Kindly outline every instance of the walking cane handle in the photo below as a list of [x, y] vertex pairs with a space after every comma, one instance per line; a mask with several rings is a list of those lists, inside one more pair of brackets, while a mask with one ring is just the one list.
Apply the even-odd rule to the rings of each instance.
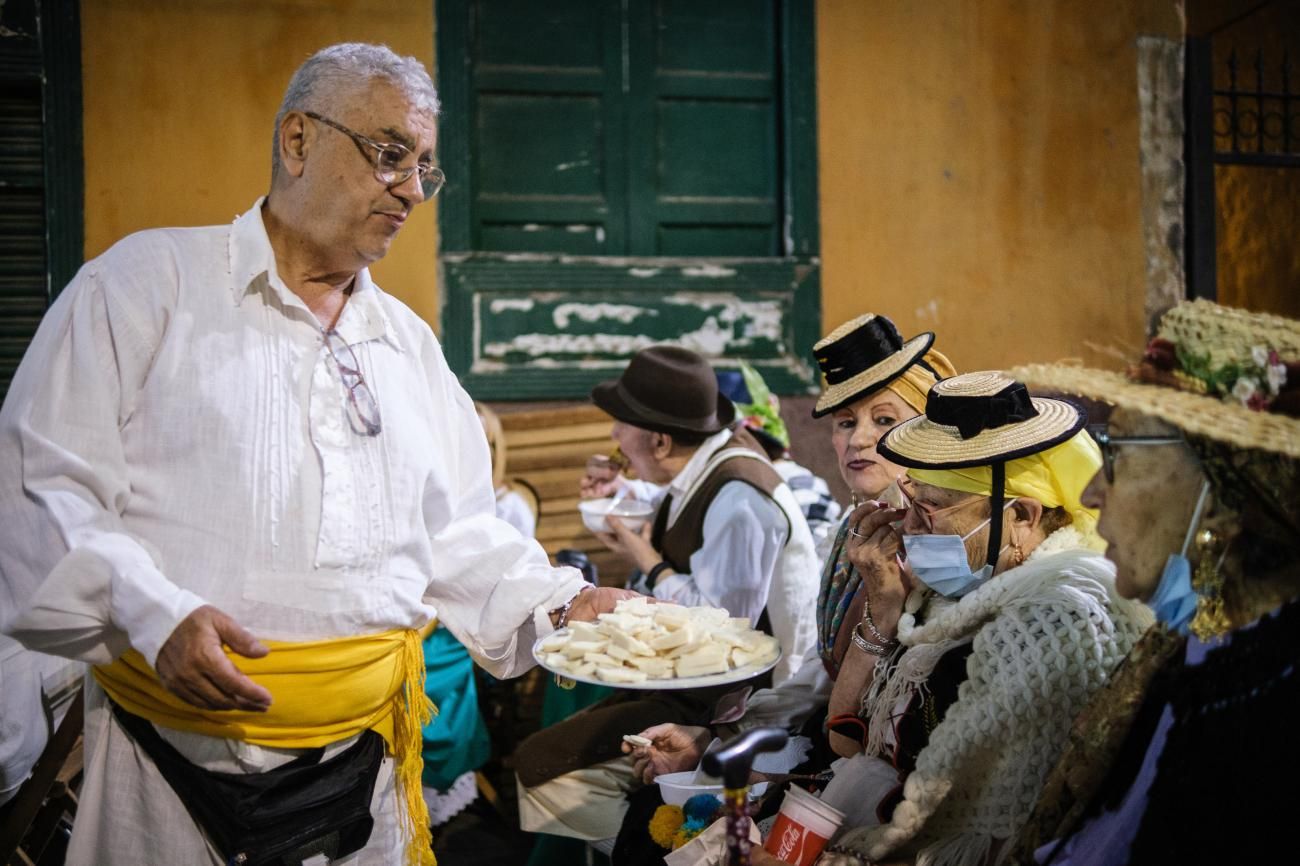
[[737, 789], [747, 786], [751, 768], [757, 754], [781, 750], [788, 742], [788, 734], [784, 729], [776, 727], [766, 727], [752, 730], [739, 735], [703, 757], [703, 769], [710, 775], [722, 777], [725, 788]]

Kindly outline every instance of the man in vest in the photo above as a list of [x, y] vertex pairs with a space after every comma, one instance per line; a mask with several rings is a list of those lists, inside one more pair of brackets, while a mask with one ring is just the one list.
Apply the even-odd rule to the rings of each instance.
[[[768, 460], [762, 448], [742, 426], [732, 430], [735, 408], [719, 391], [714, 372], [702, 356], [680, 347], [652, 346], [637, 353], [619, 379], [600, 384], [592, 391], [593, 402], [616, 420], [611, 435], [641, 482], [627, 482], [629, 494], [657, 503], [655, 517], [638, 533], [607, 517], [613, 532], [601, 535], [602, 541], [634, 562], [646, 583], [636, 588], [668, 603], [726, 608], [735, 617], [745, 617], [779, 638], [784, 655], [770, 677], [776, 684], [792, 676], [814, 639], [819, 570], [812, 537], [795, 497]], [[630, 762], [621, 755], [621, 737], [671, 719], [690, 718], [707, 725], [736, 691], [727, 688], [664, 692], [623, 692], [527, 739], [517, 752], [521, 822], [526, 830], [600, 841], [616, 834], [626, 808], [624, 795], [633, 785]]]

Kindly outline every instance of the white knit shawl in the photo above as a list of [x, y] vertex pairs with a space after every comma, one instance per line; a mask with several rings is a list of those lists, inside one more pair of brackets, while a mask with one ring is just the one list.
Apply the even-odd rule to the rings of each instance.
[[[986, 862], [994, 840], [1010, 839], [1026, 821], [1047, 774], [1065, 744], [1070, 723], [1149, 624], [1152, 616], [1146, 606], [1120, 598], [1114, 591], [1114, 567], [1072, 526], [1051, 534], [1022, 565], [1002, 573], [955, 603], [932, 598], [922, 625], [906, 612], [899, 622], [899, 640], [906, 649], [891, 668], [880, 670], [863, 705], [870, 711], [867, 754], [881, 754], [899, 704], [924, 685], [941, 656], [955, 647], [972, 641], [965, 682], [919, 756], [889, 824], [847, 831], [835, 846], [876, 861], [905, 846], [916, 853], [917, 866], [978, 866]], [[853, 861], [828, 853], [822, 862], [834, 864]]]

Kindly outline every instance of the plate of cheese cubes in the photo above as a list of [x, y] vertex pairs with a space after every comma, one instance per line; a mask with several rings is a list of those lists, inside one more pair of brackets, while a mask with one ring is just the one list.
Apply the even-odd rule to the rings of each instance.
[[581, 682], [631, 689], [679, 689], [723, 685], [748, 679], [773, 668], [783, 654], [778, 639], [751, 627], [747, 618], [733, 618], [726, 610], [707, 607], [689, 607], [635, 598], [618, 601], [614, 612], [600, 614], [596, 622], [575, 622], [537, 641], [532, 648], [535, 660], [550, 672]]

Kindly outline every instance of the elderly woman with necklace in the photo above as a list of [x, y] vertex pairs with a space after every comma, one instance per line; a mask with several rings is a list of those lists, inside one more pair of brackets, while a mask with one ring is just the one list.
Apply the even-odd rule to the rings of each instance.
[[1112, 567], [1097, 551], [1096, 512], [1084, 507], [1079, 496], [1102, 460], [1096, 445], [1082, 431], [1086, 416], [1069, 402], [1030, 397], [1023, 385], [999, 373], [976, 373], [945, 380], [931, 389], [925, 416], [897, 426], [878, 447], [890, 460], [909, 467], [911, 507], [905, 511], [864, 506], [851, 516], [854, 563], [862, 573], [868, 602], [831, 700], [836, 751], [852, 757], [858, 795], [868, 806], [820, 860], [832, 866], [882, 861], [976, 865], [994, 858], [1025, 822], [1044, 778], [1064, 745], [1069, 723], [1151, 621], [1145, 609], [1116, 595]]
[[1007, 862], [1067, 864], [1268, 862], [1288, 855], [1293, 845], [1293, 798], [1275, 793], [1291, 789], [1300, 770], [1300, 752], [1293, 729], [1300, 705], [1300, 439], [1300, 322], [1235, 310], [1197, 300], [1167, 312], [1141, 364], [1125, 375], [1073, 367], [1039, 365], [1018, 371], [1033, 385], [1111, 403], [1116, 409], [1098, 436], [1107, 451], [1106, 463], [1085, 496], [1104, 510], [1099, 532], [1108, 539], [1122, 594], [1149, 600], [1160, 620], [1073, 726], [1070, 742]]

